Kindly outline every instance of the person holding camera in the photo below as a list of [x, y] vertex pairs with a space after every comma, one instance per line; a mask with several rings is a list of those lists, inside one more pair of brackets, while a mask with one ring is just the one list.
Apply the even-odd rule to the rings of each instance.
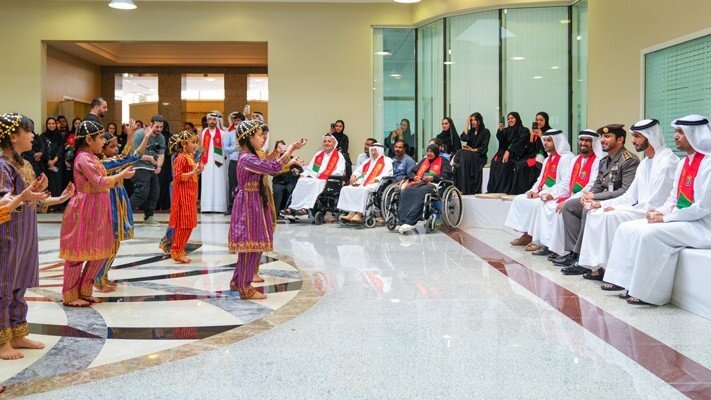
[[140, 129], [134, 133], [133, 142], [133, 147], [138, 148], [147, 134], [151, 136], [148, 142], [145, 152], [140, 161], [136, 163], [134, 168], [136, 172], [132, 180], [134, 188], [133, 194], [131, 195], [130, 202], [134, 211], [141, 209], [144, 211], [144, 224], [149, 225], [154, 225], [159, 224], [153, 216], [160, 194], [159, 176], [165, 160], [165, 152], [166, 146], [165, 139], [162, 134], [164, 126], [165, 120], [161, 115], [157, 114], [151, 118], [151, 124], [147, 127]]

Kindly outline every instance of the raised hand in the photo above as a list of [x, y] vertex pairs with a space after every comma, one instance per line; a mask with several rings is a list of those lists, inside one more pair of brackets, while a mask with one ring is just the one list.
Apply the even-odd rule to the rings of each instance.
[[67, 186], [62, 193], [59, 199], [63, 202], [69, 199], [75, 194], [76, 190], [74, 183], [70, 182], [69, 182]]

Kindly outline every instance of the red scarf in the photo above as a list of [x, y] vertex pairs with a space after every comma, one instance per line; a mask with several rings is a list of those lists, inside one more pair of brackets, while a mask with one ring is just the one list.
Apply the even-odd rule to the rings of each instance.
[[543, 175], [536, 191], [539, 192], [542, 190], [544, 185], [548, 187], [552, 187], [556, 183], [557, 167], [560, 160], [561, 156], [557, 154], [549, 157], [544, 170]]
[[[222, 156], [222, 150], [221, 131], [216, 127], [216, 132], [214, 137], [214, 141], [213, 152], [215, 155], [215, 163], [219, 168], [224, 164], [219, 161], [217, 156]], [[208, 128], [204, 131], [203, 142], [204, 153], [201, 161], [203, 165], [207, 164], [208, 160], [209, 150], [211, 139], [210, 129]]]
[[[385, 162], [384, 161], [384, 156], [380, 156], [376, 161], [375, 165], [372, 170], [369, 174], [365, 179], [362, 184], [364, 186], [368, 185], [374, 182], [381, 172], [383, 170]], [[371, 159], [367, 159], [369, 160], [363, 165], [362, 171], [367, 171], [370, 165]], [[363, 176], [362, 173], [359, 178]]]
[[[432, 163], [427, 157], [418, 170], [416, 175], [419, 179], [421, 181], [426, 173], [437, 176], [441, 173], [442, 165], [442, 158], [439, 156], [437, 156]], [[407, 186], [412, 186], [420, 182], [410, 181]]]
[[677, 190], [677, 208], [682, 209], [691, 206], [694, 202], [694, 187], [693, 185], [699, 169], [701, 162], [704, 158], [705, 155], [697, 152], [694, 157], [693, 161], [689, 162], [689, 156], [686, 157], [684, 163], [679, 179]]
[[570, 196], [579, 192], [589, 183], [592, 167], [596, 158], [595, 154], [592, 154], [588, 159], [584, 167], [581, 169], [582, 162], [585, 158], [581, 155], [577, 157], [571, 176], [569, 188], [569, 196], [559, 198], [556, 203], [561, 203], [570, 198]]
[[[339, 152], [335, 149], [331, 152], [331, 156], [325, 169], [318, 175], [318, 179], [328, 179], [334, 171], [337, 166], [339, 159]], [[318, 153], [314, 161], [312, 168], [314, 172], [318, 172], [321, 170], [321, 166], [323, 159], [325, 155], [325, 151], [320, 151], [322, 152]]]

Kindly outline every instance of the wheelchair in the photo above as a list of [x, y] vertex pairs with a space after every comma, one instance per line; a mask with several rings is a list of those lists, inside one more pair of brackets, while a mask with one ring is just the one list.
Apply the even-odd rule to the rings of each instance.
[[[424, 200], [423, 209], [419, 221], [425, 221], [425, 228], [428, 233], [432, 232], [437, 228], [439, 219], [449, 229], [457, 228], [460, 224], [462, 219], [462, 194], [454, 185], [453, 181], [443, 180], [436, 184], [433, 192], [427, 193]], [[383, 200], [383, 206], [387, 211], [386, 225], [389, 231], [394, 231], [398, 224], [398, 204], [400, 193], [400, 187], [396, 189], [392, 189]]]
[[[378, 188], [375, 192], [369, 193], [364, 213], [363, 214], [363, 225], [368, 228], [372, 228], [375, 227], [377, 214], [379, 213], [384, 222], [387, 220], [386, 216], [383, 210], [383, 199], [387, 194], [391, 186], [396, 188], [395, 179], [392, 177], [381, 177]], [[346, 211], [340, 211], [338, 215], [338, 221], [342, 226], [353, 225], [353, 223], [342, 221], [341, 217], [349, 213]]]
[[308, 211], [313, 220], [314, 224], [319, 225], [323, 224], [327, 213], [337, 216], [338, 212], [337, 206], [341, 189], [348, 181], [348, 178], [344, 176], [331, 176], [327, 181], [325, 188], [319, 195], [313, 208]]

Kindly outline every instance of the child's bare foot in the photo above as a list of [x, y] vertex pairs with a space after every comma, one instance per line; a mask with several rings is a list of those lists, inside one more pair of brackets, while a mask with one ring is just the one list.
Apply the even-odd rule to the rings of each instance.
[[96, 304], [101, 303], [104, 301], [99, 298], [91, 296], [81, 296], [80, 299], [84, 300], [90, 303], [91, 304]]
[[114, 281], [108, 280], [106, 280], [105, 285], [114, 288], [116, 288], [118, 285], [119, 284]]
[[85, 300], [81, 299], [77, 299], [69, 302], [63, 302], [64, 306], [71, 307], [87, 307], [91, 305], [91, 303]]
[[185, 254], [172, 254], [171, 257], [174, 260], [180, 263], [190, 263], [191, 261], [190, 257], [189, 259]]
[[257, 273], [255, 273], [253, 277], [252, 282], [257, 283], [262, 283], [266, 281]]
[[27, 337], [22, 337], [24, 338], [15, 339], [10, 342], [10, 344], [13, 348], [18, 349], [22, 348], [23, 349], [41, 349], [46, 348], [44, 344], [40, 342], [31, 340]]
[[11, 346], [10, 341], [1, 345], [0, 346], [0, 359], [9, 360], [15, 360], [20, 359], [24, 357], [24, 355], [16, 350]]
[[99, 292], [104, 293], [108, 293], [116, 291], [116, 288], [108, 285], [95, 285], [94, 288]]

